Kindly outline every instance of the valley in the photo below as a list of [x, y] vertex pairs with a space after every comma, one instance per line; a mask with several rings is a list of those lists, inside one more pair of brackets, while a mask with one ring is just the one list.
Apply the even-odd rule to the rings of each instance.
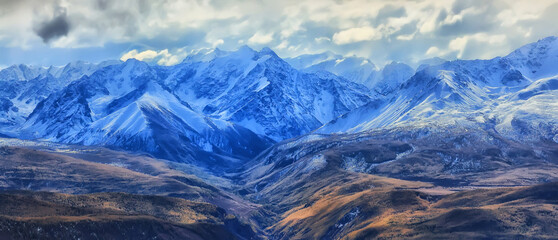
[[[403, 63], [393, 62], [379, 68], [366, 59], [326, 53], [283, 59], [268, 47], [257, 51], [245, 46], [233, 51], [213, 49], [189, 55], [181, 63], [171, 66], [155, 65], [133, 59], [92, 64], [77, 62], [61, 67], [37, 68], [16, 64], [0, 71], [0, 206], [0, 238], [25, 239], [137, 239], [542, 239], [555, 239], [558, 217], [558, 37], [548, 37], [522, 47], [503, 57], [484, 60], [454, 60], [432, 59], [415, 69]], [[37, 88], [46, 82], [51, 88]]]
[[[557, 181], [552, 175], [556, 170], [525, 172], [528, 167], [521, 166], [514, 170], [520, 173], [514, 179], [512, 174], [506, 174], [514, 185], [530, 185], [526, 187], [503, 187], [500, 181], [483, 185], [436, 179], [404, 180], [381, 175], [390, 175], [383, 173], [365, 173], [346, 168], [341, 157], [344, 153], [337, 149], [327, 149], [316, 157], [301, 156], [297, 162], [286, 164], [281, 161], [267, 172], [279, 172], [282, 176], [237, 176], [220, 179], [214, 176], [203, 179], [183, 173], [190, 167], [159, 159], [101, 148], [59, 145], [47, 147], [27, 141], [24, 146], [2, 148], [1, 155], [3, 176], [0, 180], [3, 190], [0, 196], [3, 206], [1, 235], [16, 238], [50, 237], [95, 239], [100, 238], [146, 238], [155, 237], [165, 239], [260, 239], [336, 239], [346, 237], [353, 239], [379, 238], [384, 239], [442, 239], [450, 236], [457, 239], [484, 238], [534, 238], [552, 239], [553, 226], [558, 222], [558, 193], [555, 183], [537, 184], [532, 182], [546, 175], [546, 181]], [[406, 149], [403, 143], [382, 144], [386, 157]], [[306, 151], [303, 149], [284, 149], [293, 153]], [[463, 174], [464, 179], [477, 179], [467, 174]], [[372, 143], [368, 142], [366, 149], [373, 151]], [[263, 171], [248, 169], [244, 174]], [[238, 179], [256, 179], [244, 183]], [[528, 183], [519, 180], [531, 179]]]

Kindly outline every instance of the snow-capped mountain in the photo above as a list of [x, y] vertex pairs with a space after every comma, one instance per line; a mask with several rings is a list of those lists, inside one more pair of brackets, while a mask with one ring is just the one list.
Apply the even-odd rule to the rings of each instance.
[[418, 127], [433, 124], [456, 125], [491, 128], [508, 137], [528, 139], [530, 137], [548, 139], [556, 138], [558, 131], [556, 118], [558, 113], [558, 109], [551, 99], [556, 99], [555, 77], [558, 73], [558, 68], [551, 66], [558, 66], [558, 40], [553, 36], [521, 48], [504, 57], [500, 57], [489, 60], [458, 60], [424, 68], [402, 84], [397, 90], [385, 97], [378, 98], [370, 103], [343, 116], [322, 127], [318, 132], [324, 133], [355, 132], [388, 127]]
[[96, 64], [78, 61], [69, 63], [64, 66], [41, 67], [29, 66], [23, 64], [11, 66], [0, 71], [0, 125], [7, 127], [17, 126], [25, 121], [25, 118], [32, 112], [36, 105], [50, 94], [59, 90], [83, 76], [88, 75], [103, 67], [119, 63], [119, 61], [107, 61]]
[[62, 90], [53, 94], [39, 104], [22, 127], [21, 136], [28, 138], [40, 138], [52, 141], [77, 144], [110, 146], [130, 150], [151, 152], [160, 157], [183, 162], [210, 163], [217, 160], [211, 153], [240, 157], [251, 157], [270, 145], [270, 140], [236, 124], [221, 120], [210, 118], [196, 112], [158, 83], [158, 72], [146, 63], [131, 59], [121, 64], [109, 66], [97, 71], [90, 76], [86, 76], [74, 82]]
[[417, 72], [426, 68], [430, 66], [434, 66], [443, 64], [444, 63], [448, 61], [439, 57], [432, 57], [434, 58], [424, 59], [418, 62], [418, 66], [416, 70], [416, 72]]
[[[319, 133], [351, 133], [375, 129], [416, 128], [432, 125], [443, 127], [455, 126], [492, 129], [500, 134], [514, 139], [529, 138], [558, 139], [556, 95], [558, 68], [558, 40], [554, 36], [523, 47], [506, 56], [487, 60], [427, 61], [417, 73], [406, 64], [394, 62], [377, 71], [372, 63], [356, 58], [344, 58], [331, 53], [303, 56], [289, 60], [296, 68], [267, 48], [257, 51], [245, 46], [235, 51], [203, 50], [194, 52], [180, 64], [173, 66], [151, 66], [141, 61], [111, 62], [94, 65], [76, 61], [63, 67], [35, 68], [23, 65], [15, 66], [0, 71], [3, 81], [0, 107], [4, 116], [20, 112], [10, 125], [21, 137], [90, 145], [105, 145], [134, 150], [148, 151], [166, 158], [192, 162], [202, 158], [208, 159], [217, 154], [229, 156], [248, 157], [254, 156], [272, 143], [315, 131]], [[351, 80], [341, 69], [359, 69], [374, 69], [369, 82], [372, 89]]]
[[370, 98], [365, 87], [351, 82], [327, 72], [315, 73], [303, 73], [293, 68], [268, 48], [258, 52], [246, 47], [233, 52], [207, 51], [208, 57], [204, 57], [201, 52], [178, 65], [171, 67], [150, 66], [143, 62], [131, 59], [123, 63], [107, 66], [77, 80], [39, 103], [22, 127], [21, 136], [28, 138], [39, 138], [57, 142], [112, 146], [125, 149], [146, 151], [168, 159], [191, 162], [212, 158], [213, 154], [241, 157], [251, 157], [268, 147], [273, 139], [277, 141], [306, 133], [334, 119], [339, 116], [367, 103]]
[[183, 61], [183, 63], [207, 62], [208, 62], [214, 59], [227, 53], [226, 51], [223, 51], [218, 48], [213, 49], [207, 48], [201, 48], [203, 49], [192, 50]]
[[353, 82], [364, 85], [373, 91], [384, 95], [394, 90], [404, 81], [411, 77], [415, 72], [413, 68], [406, 64], [398, 62], [392, 62], [380, 69], [367, 59], [359, 57], [346, 57], [328, 52], [317, 54], [307, 54], [292, 58], [284, 59], [294, 67], [305, 72], [314, 72], [327, 71]]
[[373, 87], [376, 76], [379, 71], [373, 63], [367, 59], [353, 56], [354, 57], [346, 57], [328, 52], [317, 54], [307, 54], [292, 58], [284, 59], [295, 68], [299, 69], [306, 72], [312, 72], [327, 71], [356, 83], [364, 85], [370, 88]]
[[397, 89], [402, 83], [410, 78], [416, 72], [408, 65], [403, 63], [397, 62], [391, 62], [382, 69], [380, 73], [376, 74], [374, 78], [372, 79], [369, 87], [379, 93], [383, 95], [389, 94]]
[[167, 75], [163, 80], [163, 85], [170, 89], [181, 100], [188, 103], [194, 110], [212, 117], [233, 122], [245, 127], [258, 134], [266, 136], [278, 141], [306, 133], [334, 119], [339, 116], [367, 103], [370, 99], [368, 91], [364, 86], [354, 83], [326, 72], [310, 73], [301, 72], [292, 67], [267, 47], [258, 52], [245, 46], [236, 51], [230, 52], [221, 51], [216, 56], [214, 51], [209, 53], [214, 58], [210, 61], [204, 61], [184, 63], [167, 70]]
[[290, 64], [293, 67], [300, 70], [308, 68], [312, 66], [317, 65], [323, 62], [334, 61], [336, 61], [342, 59], [343, 57], [342, 55], [336, 54], [330, 51], [314, 54], [304, 54], [296, 57], [288, 58], [283, 59]]

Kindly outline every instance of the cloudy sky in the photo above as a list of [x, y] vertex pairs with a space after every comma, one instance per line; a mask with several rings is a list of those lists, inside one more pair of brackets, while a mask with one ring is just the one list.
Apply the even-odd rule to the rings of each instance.
[[449, 59], [459, 58], [464, 59], [489, 58], [505, 54], [522, 45], [552, 35], [558, 35], [558, 0], [393, 0], [389, 1], [367, 0], [236, 0], [159, 0], [75, 0], [0, 0], [0, 66], [22, 63], [41, 65], [59, 65], [76, 60], [95, 62], [108, 59], [124, 59], [132, 57], [164, 65], [171, 65], [181, 61], [187, 54], [196, 49], [217, 47], [227, 51], [246, 45], [258, 50], [267, 45], [284, 58], [307, 53], [330, 51], [344, 55], [355, 55], [369, 58], [380, 65], [393, 60], [411, 63], [423, 59], [437, 56]]

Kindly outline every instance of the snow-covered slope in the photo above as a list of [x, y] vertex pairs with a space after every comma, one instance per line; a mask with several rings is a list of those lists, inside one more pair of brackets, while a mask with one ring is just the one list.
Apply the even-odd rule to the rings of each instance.
[[183, 61], [183, 63], [207, 62], [208, 62], [227, 53], [226, 51], [223, 51], [218, 48], [213, 49], [207, 48], [201, 48], [203, 49], [192, 50], [188, 55]]
[[487, 60], [459, 60], [425, 68], [406, 81], [395, 91], [345, 115], [320, 128], [317, 132], [324, 133], [355, 132], [374, 129], [406, 126], [419, 128], [430, 124], [461, 125], [495, 129], [503, 135], [517, 139], [533, 137], [534, 138], [553, 139], [558, 132], [556, 121], [558, 110], [555, 104], [556, 94], [554, 78], [550, 77], [558, 74], [558, 63], [558, 40], [553, 36], [525, 46], [504, 57]]
[[295, 68], [307, 72], [311, 72], [328, 71], [355, 83], [361, 84], [371, 88], [379, 71], [375, 65], [367, 59], [358, 57], [346, 57], [328, 52], [317, 54], [309, 54], [303, 55], [293, 58], [284, 59]]
[[416, 70], [417, 72], [426, 68], [430, 66], [434, 66], [443, 64], [443, 63], [447, 62], [447, 60], [437, 57], [433, 57], [435, 58], [424, 59], [418, 62], [418, 66]]
[[304, 54], [296, 57], [288, 58], [283, 59], [290, 64], [293, 67], [300, 70], [305, 69], [318, 64], [323, 63], [321, 62], [335, 61], [339, 60], [343, 58], [344, 57], [340, 55], [332, 52], [328, 51], [326, 52], [314, 54]]
[[49, 95], [63, 88], [72, 82], [82, 77], [90, 74], [103, 67], [119, 63], [119, 61], [108, 61], [97, 64], [79, 61], [69, 63], [64, 66], [38, 67], [20, 64], [11, 66], [0, 71], [0, 123], [1, 127], [13, 128], [19, 126], [32, 111], [38, 103]]
[[[558, 139], [556, 102], [558, 66], [558, 38], [550, 37], [523, 47], [506, 56], [487, 60], [461, 60], [445, 62], [433, 60], [416, 72], [405, 64], [393, 62], [378, 71], [372, 63], [358, 58], [345, 58], [329, 53], [302, 56], [284, 61], [268, 48], [257, 51], [245, 46], [235, 51], [201, 50], [190, 55], [183, 63], [173, 66], [151, 66], [138, 60], [92, 65], [78, 62], [57, 68], [33, 68], [21, 65], [2, 70], [0, 74], [7, 84], [0, 85], [0, 109], [5, 116], [14, 115], [12, 126], [24, 121], [21, 128], [15, 128], [22, 137], [91, 145], [106, 145], [129, 149], [147, 151], [182, 161], [193, 161], [218, 155], [251, 157], [275, 141], [280, 141], [315, 131], [319, 133], [351, 133], [377, 129], [419, 129], [428, 126], [486, 129], [514, 139]], [[369, 89], [354, 79], [363, 79], [366, 74]], [[40, 88], [41, 83], [51, 88]]]
[[528, 44], [514, 51], [505, 57], [503, 58], [515, 69], [519, 71], [527, 78], [533, 80], [555, 76], [558, 71], [558, 37], [554, 36], [551, 36], [530, 44]]
[[382, 94], [386, 94], [394, 90], [404, 81], [410, 78], [416, 71], [406, 64], [398, 62], [392, 62], [380, 69], [367, 59], [358, 57], [346, 57], [328, 52], [318, 54], [307, 54], [292, 58], [284, 59], [292, 66], [305, 72], [314, 72], [327, 71], [344, 78], [352, 82], [364, 85], [374, 92]]
[[66, 142], [81, 143], [88, 145], [103, 145], [116, 146], [126, 149], [152, 152], [168, 159], [193, 162], [197, 160], [195, 152], [203, 151], [230, 155], [235, 156], [252, 157], [270, 144], [267, 140], [240, 126], [226, 121], [209, 118], [195, 112], [182, 103], [173, 95], [154, 82], [149, 82], [120, 99], [115, 99], [109, 106], [119, 110], [117, 110], [95, 121]]
[[233, 156], [248, 157], [255, 155], [268, 146], [270, 142], [267, 138], [257, 135], [245, 128], [229, 122], [209, 118], [194, 111], [158, 83], [158, 72], [147, 64], [136, 60], [129, 60], [122, 64], [109, 66], [79, 80], [41, 102], [33, 112], [23, 127], [21, 135], [28, 138], [40, 138], [52, 141], [90, 145], [101, 145], [150, 152], [171, 160], [191, 162], [197, 162], [210, 157], [209, 153], [222, 154]]
[[356, 84], [326, 72], [310, 73], [301, 72], [293, 68], [269, 49], [265, 48], [258, 52], [245, 46], [236, 51], [230, 52], [221, 52], [210, 61], [204, 61], [180, 64], [167, 71], [167, 75], [162, 84], [171, 90], [181, 100], [188, 103], [195, 111], [220, 119], [234, 122], [251, 130], [258, 134], [267, 136], [278, 141], [306, 133], [339, 116], [368, 102], [369, 98], [368, 90], [364, 86]]
[[382, 69], [380, 73], [376, 74], [374, 78], [370, 81], [370, 88], [383, 95], [389, 94], [397, 89], [402, 83], [410, 78], [416, 72], [408, 65], [403, 63], [397, 62], [391, 62]]

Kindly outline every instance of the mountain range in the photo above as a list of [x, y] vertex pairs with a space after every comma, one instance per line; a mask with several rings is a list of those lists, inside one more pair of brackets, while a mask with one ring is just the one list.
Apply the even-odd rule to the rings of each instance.
[[[135, 202], [136, 194], [163, 195], [165, 213], [123, 209], [116, 211], [87, 205], [87, 211], [100, 212], [107, 218], [140, 214], [167, 228], [161, 221], [172, 219], [173, 235], [208, 236], [206, 232], [191, 232], [192, 223], [169, 218], [167, 210], [190, 204], [171, 199], [175, 197], [215, 205], [218, 209], [204, 205], [203, 220], [195, 223], [217, 226], [221, 235], [242, 239], [268, 238], [272, 239], [411, 238], [425, 239], [447, 237], [454, 231], [457, 238], [546, 238], [550, 224], [558, 221], [553, 183], [558, 179], [558, 37], [548, 37], [517, 49], [506, 56], [482, 60], [446, 60], [439, 58], [423, 60], [416, 69], [404, 63], [394, 61], [380, 68], [367, 59], [328, 52], [283, 59], [267, 47], [257, 51], [245, 46], [233, 51], [202, 49], [186, 57], [181, 63], [171, 66], [157, 66], [133, 59], [98, 63], [73, 62], [61, 67], [11, 66], [0, 71], [0, 137], [0, 144], [8, 147], [0, 149], [1, 167], [7, 173], [0, 178], [2, 189], [36, 191], [53, 191], [71, 194], [93, 194], [99, 192], [127, 192], [123, 197], [88, 195], [95, 200], [101, 197]], [[42, 194], [34, 198], [62, 209], [69, 208], [58, 200], [63, 197]], [[2, 198], [29, 198], [29, 192], [12, 192]], [[68, 175], [49, 169], [48, 164], [58, 164]], [[484, 202], [469, 206], [463, 202], [476, 197]], [[237, 217], [229, 221], [220, 208]], [[533, 225], [531, 229], [523, 229], [518, 222]], [[19, 221], [12, 229], [22, 229]], [[159, 230], [148, 232], [157, 236]]]
[[218, 49], [201, 51], [188, 57], [180, 64], [170, 67], [154, 66], [132, 59], [125, 62], [110, 61], [97, 64], [77, 62], [61, 67], [32, 67], [24, 65], [15, 65], [0, 71], [3, 133], [28, 139], [38, 138], [57, 142], [112, 146], [155, 153], [166, 158], [188, 161], [188, 152], [197, 151], [250, 158], [276, 142], [305, 134], [315, 130], [319, 133], [352, 133], [379, 128], [404, 127], [435, 123], [479, 126], [493, 129], [510, 137], [525, 138], [524, 132], [530, 133], [529, 138], [553, 139], [556, 135], [556, 111], [545, 111], [542, 107], [548, 108], [556, 105], [540, 104], [555, 97], [556, 81], [557, 41], [555, 37], [550, 37], [520, 48], [504, 57], [486, 60], [430, 61], [434, 65], [422, 64], [416, 72], [408, 65], [393, 62], [380, 69], [366, 59], [355, 57], [344, 57], [328, 52], [322, 54], [304, 55], [283, 60], [267, 47], [257, 52], [245, 46], [229, 53]]

